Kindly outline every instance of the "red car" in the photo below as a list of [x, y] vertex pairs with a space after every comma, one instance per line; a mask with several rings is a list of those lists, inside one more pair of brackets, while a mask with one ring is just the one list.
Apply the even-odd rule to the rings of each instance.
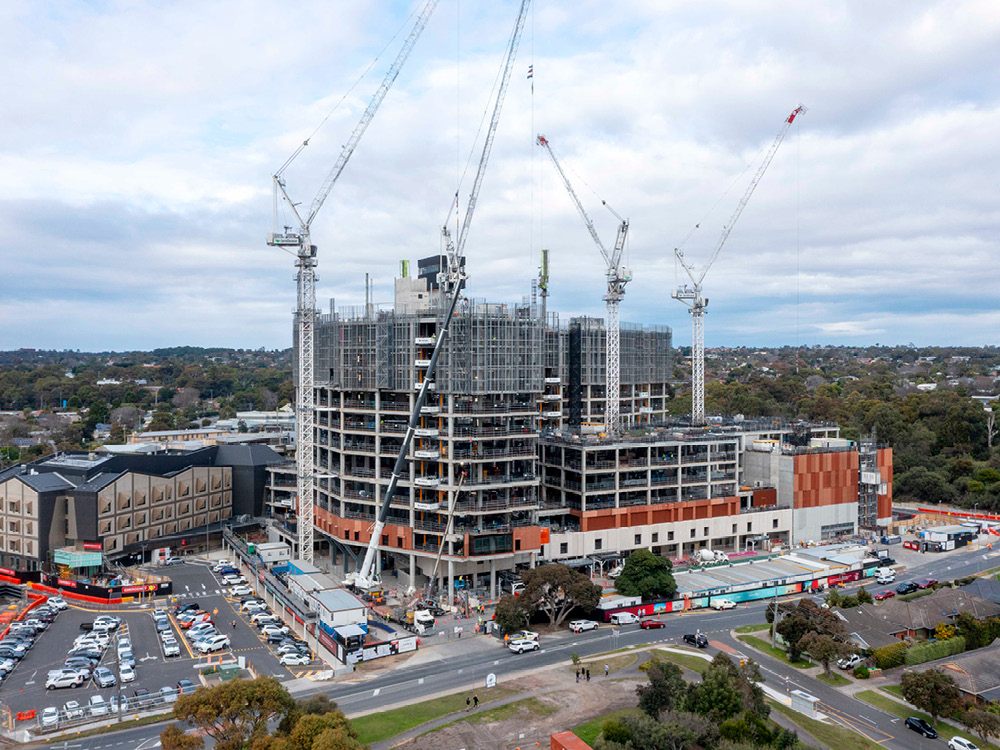
[[939, 582], [935, 579], [924, 579], [917, 582], [918, 589], [928, 589], [932, 587]]
[[883, 601], [894, 597], [896, 593], [892, 590], [884, 590], [874, 595], [874, 601]]
[[640, 627], [643, 629], [660, 628], [665, 627], [665, 623], [659, 620], [645, 620], [640, 623]]

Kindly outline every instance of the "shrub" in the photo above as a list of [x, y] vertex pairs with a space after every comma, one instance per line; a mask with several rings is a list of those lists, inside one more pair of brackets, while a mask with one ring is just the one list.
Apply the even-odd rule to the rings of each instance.
[[855, 667], [853, 673], [856, 679], [869, 679], [869, 668], [862, 664]]
[[876, 666], [881, 669], [889, 669], [900, 666], [904, 663], [908, 645], [902, 642], [892, 644], [878, 648], [873, 651], [873, 656], [876, 662]]
[[572, 665], [578, 665], [581, 663], [581, 659], [578, 653], [572, 651], [571, 655]]
[[905, 663], [910, 666], [961, 653], [965, 650], [965, 637], [958, 636], [942, 641], [928, 642], [916, 645], [907, 650], [904, 656]]
[[603, 738], [608, 741], [624, 745], [632, 739], [632, 734], [627, 725], [621, 719], [613, 718], [604, 722], [602, 729]]

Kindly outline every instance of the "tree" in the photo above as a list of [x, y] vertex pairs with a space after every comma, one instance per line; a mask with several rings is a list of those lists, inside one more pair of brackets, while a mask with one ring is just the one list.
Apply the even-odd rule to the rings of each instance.
[[[174, 705], [174, 718], [197, 728], [213, 739], [218, 750], [242, 750], [252, 741], [267, 734], [269, 722], [281, 719], [295, 708], [295, 702], [286, 689], [273, 677], [259, 677], [253, 680], [237, 679], [189, 694], [180, 696]], [[190, 750], [203, 746], [168, 746], [166, 742], [178, 739], [175, 732], [166, 737], [161, 732], [161, 740], [164, 750]]]
[[672, 564], [668, 559], [657, 556], [644, 548], [633, 552], [626, 560], [621, 572], [615, 581], [616, 591], [625, 596], [640, 596], [645, 600], [672, 597], [677, 587], [672, 572]]
[[862, 586], [858, 591], [856, 597], [859, 604], [873, 604], [873, 598], [870, 592], [869, 592]]
[[795, 605], [779, 605], [779, 620], [775, 628], [787, 644], [787, 653], [790, 661], [797, 661], [801, 658], [802, 648], [800, 642], [802, 637], [811, 632], [828, 635], [839, 641], [846, 641], [847, 633], [845, 624], [832, 609], [822, 609], [811, 599], [802, 599]]
[[523, 573], [522, 578], [525, 587], [520, 596], [547, 614], [553, 627], [558, 627], [575, 607], [581, 607], [589, 610], [597, 606], [601, 596], [601, 588], [591, 582], [587, 576], [561, 564], [556, 563], [537, 567]]
[[739, 682], [739, 671], [726, 654], [719, 653], [712, 661], [699, 683], [690, 687], [685, 703], [687, 709], [720, 723], [739, 714], [744, 708], [743, 696]]
[[201, 736], [194, 734], [186, 734], [180, 724], [172, 724], [160, 733], [160, 738], [162, 750], [200, 750], [204, 747], [204, 742]]
[[857, 649], [851, 644], [839, 641], [828, 635], [812, 632], [802, 637], [798, 644], [800, 649], [808, 654], [821, 663], [824, 668], [824, 672], [827, 677], [831, 676], [829, 665], [831, 661], [856, 653]]
[[983, 741], [987, 742], [992, 738], [1000, 738], [1000, 716], [990, 711], [974, 709], [962, 713], [962, 722], [971, 730], [978, 734]]
[[960, 709], [964, 701], [960, 690], [952, 677], [939, 669], [931, 669], [923, 672], [905, 672], [901, 678], [900, 686], [903, 697], [916, 707], [929, 713], [935, 722], [940, 716], [953, 714]]
[[636, 689], [639, 708], [650, 717], [656, 719], [662, 712], [680, 708], [686, 689], [686, 685], [681, 668], [671, 662], [655, 662], [650, 667], [647, 674], [649, 682], [647, 685], [639, 685]]
[[495, 621], [502, 631], [506, 633], [516, 632], [525, 626], [531, 613], [529, 601], [524, 596], [504, 595], [499, 599], [495, 611]]

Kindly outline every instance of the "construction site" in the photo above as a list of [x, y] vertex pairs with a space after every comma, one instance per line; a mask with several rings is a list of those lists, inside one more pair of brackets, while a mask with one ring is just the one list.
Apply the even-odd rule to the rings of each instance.
[[[548, 308], [550, 271], [547, 249], [520, 303], [473, 297], [469, 287], [488, 294], [488, 284], [475, 281], [475, 264], [466, 248], [530, 2], [522, 0], [470, 160], [471, 184], [462, 206], [460, 184], [441, 231], [441, 251], [418, 260], [412, 279], [408, 260], [401, 259], [392, 303], [374, 303], [366, 280], [365, 305], [318, 312], [315, 270], [323, 253], [311, 242], [311, 227], [438, 4], [429, 0], [308, 210], [290, 197], [285, 171], [309, 143], [307, 139], [274, 175], [275, 225], [267, 243], [296, 255], [297, 299], [295, 318], [297, 445], [294, 488], [267, 508], [302, 561], [323, 555], [358, 590], [376, 590], [390, 574], [400, 589], [447, 592], [449, 603], [457, 589], [472, 589], [496, 597], [518, 569], [556, 560], [580, 567], [617, 559], [640, 547], [679, 560], [703, 550], [742, 550], [831, 540], [889, 523], [891, 512], [891, 453], [871, 442], [863, 449], [840, 438], [837, 425], [742, 420], [742, 416], [710, 416], [705, 413], [704, 281], [793, 123], [807, 110], [800, 104], [788, 115], [747, 182], [704, 266], [696, 267], [678, 247], [674, 256], [691, 281], [671, 293], [692, 314], [690, 413], [676, 415], [673, 338], [669, 326], [622, 324], [619, 311], [634, 272], [625, 263], [630, 223], [602, 200], [618, 222], [613, 242], [602, 239], [547, 135], [537, 135], [536, 144], [547, 156], [605, 267], [605, 317], [564, 316]], [[288, 466], [274, 469], [273, 486], [289, 486]], [[278, 204], [295, 215], [293, 225], [279, 226]]]

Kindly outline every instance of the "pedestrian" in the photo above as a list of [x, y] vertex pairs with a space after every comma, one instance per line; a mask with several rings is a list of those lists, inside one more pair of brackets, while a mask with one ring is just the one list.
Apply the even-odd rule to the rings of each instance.
[[237, 621], [234, 619], [232, 622], [232, 627], [235, 629], [237, 625]]
[[580, 670], [578, 667], [576, 670], [576, 683], [579, 683], [580, 677]]
[[607, 664], [605, 664], [605, 671], [606, 677], [609, 676], [609, 665]]
[[591, 677], [589, 669], [586, 669], [586, 681], [589, 682]]
[[468, 696], [466, 699], [466, 710], [469, 711], [471, 706], [471, 700]]
[[478, 696], [479, 695], [474, 695], [473, 698], [474, 708], [478, 708], [479, 701]]

